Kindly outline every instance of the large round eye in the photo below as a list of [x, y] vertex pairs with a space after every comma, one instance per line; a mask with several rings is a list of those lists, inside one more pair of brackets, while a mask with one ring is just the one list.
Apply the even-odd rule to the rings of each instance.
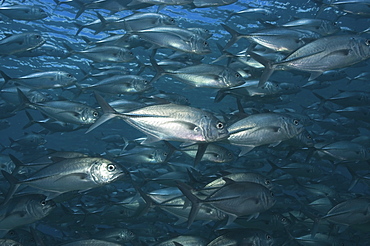
[[266, 239], [269, 240], [273, 239], [272, 238], [270, 235], [266, 235]]
[[43, 200], [39, 203], [43, 206], [47, 205], [46, 204], [46, 201], [44, 200]]
[[110, 172], [114, 171], [116, 168], [117, 167], [113, 164], [109, 164], [108, 166], [107, 164], [107, 170]]
[[293, 121], [294, 125], [299, 125], [299, 120], [295, 119]]
[[216, 126], [216, 128], [221, 129], [225, 128], [224, 127], [224, 124], [222, 122], [218, 122]]
[[67, 74], [67, 77], [72, 78], [73, 76], [71, 74]]
[[235, 77], [238, 78], [242, 77], [241, 76], [239, 73], [235, 73]]
[[202, 44], [204, 44], [204, 46], [208, 46], [208, 42], [206, 41]]
[[269, 180], [265, 180], [265, 184], [268, 185], [272, 184], [271, 183], [271, 181]]
[[368, 47], [370, 44], [370, 39], [367, 39], [365, 42], [365, 43]]
[[97, 111], [93, 111], [93, 116], [96, 117], [99, 115]]

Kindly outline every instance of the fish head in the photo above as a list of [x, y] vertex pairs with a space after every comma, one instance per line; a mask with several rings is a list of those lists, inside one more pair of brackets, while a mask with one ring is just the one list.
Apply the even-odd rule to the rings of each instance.
[[176, 24], [176, 23], [175, 19], [169, 16], [165, 15], [161, 15], [158, 20], [158, 25], [164, 25], [175, 26]]
[[191, 39], [190, 40], [190, 44], [192, 52], [196, 54], [207, 54], [211, 53], [211, 51], [209, 47], [209, 43], [203, 38], [202, 38], [198, 35], [193, 35]]
[[67, 85], [75, 83], [77, 80], [78, 79], [71, 74], [67, 72], [61, 71], [59, 73], [60, 78], [59, 76], [60, 80], [67, 82], [66, 84], [69, 84]]
[[40, 218], [40, 219], [46, 216], [56, 207], [56, 203], [52, 200], [47, 200], [47, 197], [44, 195], [39, 194], [37, 195], [35, 194], [30, 202], [27, 207], [28, 212], [34, 216], [36, 218]]
[[110, 183], [122, 177], [128, 173], [125, 169], [116, 163], [115, 163], [103, 158], [94, 158], [90, 161], [92, 161], [90, 171], [91, 175], [93, 179], [96, 183], [101, 185], [105, 184]]
[[93, 108], [87, 107], [83, 109], [80, 115], [82, 123], [83, 121], [84, 123], [85, 124], [93, 124], [99, 117], [99, 112]]
[[351, 37], [351, 41], [349, 45], [352, 51], [356, 53], [357, 57], [362, 59], [363, 60], [370, 58], [370, 39], [368, 39], [361, 37]]
[[241, 85], [245, 83], [245, 81], [242, 75], [238, 72], [234, 70], [229, 68], [225, 68], [222, 72], [221, 74], [221, 78], [226, 86], [229, 87], [233, 87]]
[[39, 33], [29, 33], [27, 36], [27, 40], [29, 44], [33, 46], [33, 48], [39, 47], [40, 46], [46, 42], [45, 38]]
[[47, 12], [39, 6], [32, 6], [31, 9], [32, 15], [36, 18], [37, 16], [37, 19], [41, 19], [45, 18], [49, 16]]
[[305, 129], [301, 121], [298, 117], [287, 117], [283, 116], [282, 119], [282, 123], [281, 121], [282, 126], [281, 129], [286, 132], [285, 133], [287, 137], [287, 138], [291, 138], [295, 137], [303, 131], [305, 130]]
[[326, 35], [331, 35], [336, 33], [340, 31], [341, 29], [337, 22], [328, 21], [324, 21], [323, 19], [321, 26], [320, 24], [319, 29], [320, 33], [322, 33]]
[[205, 142], [213, 142], [228, 138], [230, 134], [229, 133], [224, 123], [217, 119], [216, 117], [206, 114], [201, 118], [200, 123], [198, 130], [200, 130], [202, 135]]
[[134, 60], [137, 59], [136, 57], [133, 53], [133, 52], [128, 50], [124, 48], [122, 48], [118, 53], [114, 54], [116, 57], [117, 62], [129, 62]]
[[134, 84], [133, 85], [137, 92], [140, 92], [150, 89], [151, 87], [150, 81], [149, 81], [145, 79], [138, 79], [140, 80], [135, 80]]

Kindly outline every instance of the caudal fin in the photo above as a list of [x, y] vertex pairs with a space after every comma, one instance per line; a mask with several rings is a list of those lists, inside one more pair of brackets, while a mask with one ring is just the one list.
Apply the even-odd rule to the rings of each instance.
[[112, 108], [103, 98], [103, 97], [98, 94], [95, 91], [95, 97], [98, 103], [102, 109], [103, 111], [103, 115], [95, 121], [95, 123], [91, 125], [87, 131], [86, 130], [85, 134], [88, 133], [94, 129], [101, 125], [107, 121], [120, 115], [117, 111]]

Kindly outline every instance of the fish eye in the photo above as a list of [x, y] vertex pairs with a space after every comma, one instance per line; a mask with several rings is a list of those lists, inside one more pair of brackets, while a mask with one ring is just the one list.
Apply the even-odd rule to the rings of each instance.
[[96, 117], [99, 115], [97, 111], [93, 111], [93, 116]]
[[307, 134], [306, 138], [307, 136], [307, 139], [312, 139], [312, 136], [309, 134]]
[[269, 180], [265, 180], [265, 184], [268, 185], [272, 184], [271, 183], [271, 181]]
[[272, 238], [270, 235], [266, 235], [266, 239], [269, 240], [273, 239]]
[[218, 122], [216, 126], [216, 128], [221, 129], [225, 128], [224, 127], [224, 124], [222, 122]]
[[275, 197], [274, 196], [273, 192], [270, 192], [271, 197]]
[[203, 44], [206, 46], [208, 46], [208, 42], [206, 40]]
[[107, 165], [107, 170], [110, 172], [114, 171], [116, 168], [116, 166], [112, 164], [108, 164], [110, 165]]
[[238, 73], [235, 73], [235, 77], [240, 78], [242, 76]]
[[36, 39], [40, 39], [42, 37], [40, 35], [36, 35], [35, 37]]
[[299, 125], [299, 120], [295, 119], [293, 121], [294, 125]]
[[43, 206], [47, 205], [46, 204], [46, 201], [44, 200], [43, 200], [39, 203]]
[[370, 44], [370, 39], [367, 39], [365, 42], [365, 43], [368, 47]]
[[67, 77], [71, 78], [73, 76], [71, 74], [67, 74]]
[[170, 20], [170, 22], [175, 23], [175, 21], [172, 17]]

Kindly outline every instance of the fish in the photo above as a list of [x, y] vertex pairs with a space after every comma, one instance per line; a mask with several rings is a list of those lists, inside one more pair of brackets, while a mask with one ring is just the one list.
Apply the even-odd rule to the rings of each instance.
[[82, 85], [82, 89], [91, 89], [96, 90], [102, 93], [117, 94], [137, 93], [141, 93], [151, 88], [150, 82], [141, 76], [137, 75], [115, 75], [105, 79], [104, 79], [94, 84]]
[[[206, 149], [201, 160], [202, 161], [209, 161], [213, 162], [220, 163], [230, 162], [234, 160], [234, 154], [226, 148], [219, 145], [213, 144], [209, 144]], [[194, 145], [186, 147], [180, 149], [181, 152], [194, 158], [196, 157], [196, 154], [198, 150], [198, 146]]]
[[261, 114], [254, 114], [246, 117], [228, 126], [228, 130], [230, 135], [226, 141], [233, 145], [241, 146], [242, 150], [238, 156], [241, 156], [247, 153], [256, 147], [267, 144], [275, 146], [281, 142], [297, 136], [304, 129], [299, 120], [277, 113], [263, 113]]
[[160, 26], [144, 29], [138, 30], [134, 30], [130, 33], [137, 35], [143, 39], [151, 43], [156, 47], [163, 48], [168, 48], [189, 53], [202, 54], [207, 54], [211, 52], [208, 42], [202, 37], [191, 31], [182, 28], [169, 26]]
[[193, 107], [182, 105], [173, 104], [153, 105], [125, 113], [119, 113], [109, 106], [99, 94], [95, 94], [96, 99], [102, 108], [103, 110], [103, 115], [88, 129], [86, 133], [91, 131], [108, 120], [117, 117], [121, 118], [132, 126], [145, 133], [147, 137], [143, 144], [154, 142], [161, 140], [172, 141], [177, 141], [189, 143], [205, 143], [218, 141], [228, 137], [228, 132], [223, 123], [210, 113]]
[[10, 77], [1, 70], [0, 73], [5, 80], [5, 83], [13, 83], [17, 85], [20, 85], [35, 89], [47, 89], [67, 87], [72, 85], [76, 83], [77, 79], [71, 74], [67, 72], [63, 71], [55, 71], [39, 72], [26, 75], [15, 78]]
[[[6, 204], [16, 191], [20, 185], [27, 185], [49, 193], [49, 198], [54, 197], [66, 192], [80, 190], [86, 190], [98, 187], [110, 183], [127, 175], [127, 171], [119, 165], [106, 159], [97, 157], [79, 157], [75, 158], [70, 158], [55, 162], [44, 167], [34, 173], [27, 178], [19, 180], [10, 174], [3, 171], [1, 172], [11, 184], [11, 187], [4, 202]], [[13, 156], [11, 156], [12, 161], [18, 166], [24, 165], [22, 162]]]
[[10, 6], [4, 6], [0, 7], [0, 14], [2, 14], [13, 20], [25, 20], [30, 21], [43, 19], [49, 16], [47, 12], [41, 7], [43, 6], [31, 5], [14, 5]]
[[262, 30], [258, 32], [254, 32], [249, 34], [241, 34], [227, 26], [228, 25], [221, 24], [225, 30], [231, 34], [232, 36], [228, 43], [227, 43], [223, 49], [225, 50], [232, 46], [237, 41], [242, 38], [246, 38], [253, 42], [268, 48], [275, 51], [288, 52], [292, 52], [303, 46], [308, 43], [321, 37], [318, 33], [305, 29], [297, 29], [299, 28], [291, 29], [282, 27]]
[[132, 51], [122, 47], [116, 46], [99, 46], [78, 51], [73, 50], [68, 44], [64, 43], [65, 46], [69, 53], [65, 56], [70, 56], [74, 54], [82, 55], [82, 56], [95, 62], [113, 62], [117, 63], [122, 62], [130, 62], [135, 60], [136, 58]]
[[37, 48], [44, 44], [46, 40], [45, 39], [40, 33], [32, 32], [26, 32], [24, 33], [14, 34], [4, 38], [0, 40], [0, 54], [1, 56], [5, 56], [12, 55], [18, 53], [23, 52]]
[[262, 86], [268, 79], [276, 68], [276, 67], [281, 66], [287, 69], [295, 69], [310, 72], [309, 81], [313, 80], [320, 76], [324, 72], [330, 70], [347, 67], [370, 58], [370, 41], [362, 37], [351, 35], [335, 35], [333, 36], [323, 37], [309, 43], [296, 50], [281, 61], [272, 63], [265, 60], [260, 56], [257, 55], [252, 52], [250, 54], [253, 58], [264, 64], [265, 68], [263, 73], [259, 81], [259, 86]]
[[56, 206], [55, 202], [51, 200], [47, 200], [45, 195], [39, 194], [25, 194], [27, 195], [16, 196], [11, 199], [5, 204], [1, 204], [0, 209], [0, 233], [4, 236], [6, 232], [20, 226], [30, 224], [43, 218], [50, 214]]
[[22, 102], [21, 105], [35, 109], [39, 110], [39, 111], [53, 119], [66, 123], [70, 123], [80, 125], [86, 125], [94, 123], [98, 119], [99, 113], [97, 110], [89, 106], [85, 105], [81, 103], [68, 101], [50, 101], [43, 103], [31, 103], [28, 99], [20, 89], [17, 89], [20, 100]]
[[275, 203], [272, 192], [265, 187], [259, 184], [250, 182], [235, 182], [229, 179], [225, 178], [226, 184], [210, 195], [202, 199], [199, 198], [191, 192], [191, 187], [186, 184], [179, 181], [176, 183], [181, 192], [192, 202], [192, 208], [189, 215], [188, 224], [188, 228], [192, 224], [201, 204], [206, 203], [219, 210], [225, 213], [229, 216], [228, 223], [229, 224], [234, 221], [237, 217], [249, 215], [258, 216], [259, 213], [267, 210], [272, 207]]
[[151, 80], [154, 81], [160, 76], [164, 74], [168, 75], [185, 83], [192, 86], [196, 87], [209, 88], [222, 89], [235, 87], [244, 84], [245, 82], [241, 75], [236, 71], [231, 68], [218, 65], [208, 64], [200, 64], [192, 66], [188, 66], [177, 70], [169, 70], [162, 73], [154, 61], [154, 67], [157, 67], [158, 72], [161, 75], [157, 75]]

